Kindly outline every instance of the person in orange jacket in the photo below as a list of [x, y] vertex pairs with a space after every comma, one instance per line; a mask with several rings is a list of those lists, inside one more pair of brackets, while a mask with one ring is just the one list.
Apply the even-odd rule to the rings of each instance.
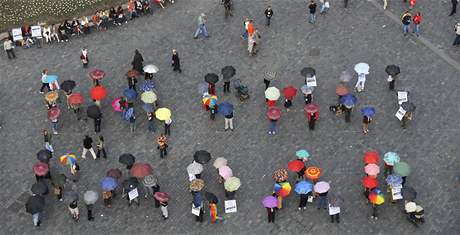
[[422, 21], [422, 17], [420, 12], [417, 12], [414, 16], [412, 21], [413, 21], [414, 26], [413, 29], [413, 34], [414, 32], [417, 36], [417, 38], [420, 34], [420, 25]]

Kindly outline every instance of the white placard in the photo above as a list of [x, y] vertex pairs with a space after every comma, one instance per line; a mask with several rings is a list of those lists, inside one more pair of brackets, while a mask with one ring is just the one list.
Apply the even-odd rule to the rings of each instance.
[[195, 179], [196, 179], [196, 176], [192, 174], [187, 175], [189, 176], [189, 180], [190, 182]]
[[14, 41], [24, 40], [23, 39], [22, 32], [21, 28], [16, 28], [12, 29], [13, 42]]
[[306, 80], [306, 85], [309, 87], [315, 87], [317, 86], [316, 77], [317, 76], [313, 76], [311, 77], [307, 77]]
[[132, 200], [138, 197], [139, 196], [137, 188], [134, 189], [128, 192], [129, 201], [130, 200]]
[[329, 205], [329, 215], [333, 215], [341, 213], [340, 212], [340, 207], [333, 207]]
[[400, 187], [392, 187], [391, 191], [392, 195], [392, 199], [394, 200], [398, 200], [403, 199], [401, 192], [402, 186], [398, 186]]
[[192, 214], [194, 214], [196, 216], [200, 216], [201, 208], [199, 207], [195, 207], [193, 203], [192, 204]]
[[225, 203], [225, 213], [236, 213], [237, 211], [237, 207], [236, 200], [225, 200], [224, 205]]
[[401, 106], [395, 115], [400, 121], [401, 121], [403, 117], [406, 113], [406, 112]]
[[41, 38], [42, 36], [42, 32], [41, 27], [37, 25], [38, 26], [31, 26], [31, 31], [32, 37], [34, 37]]
[[397, 92], [398, 96], [398, 102], [400, 106], [403, 102], [407, 102], [408, 100], [408, 92], [404, 91], [399, 91]]

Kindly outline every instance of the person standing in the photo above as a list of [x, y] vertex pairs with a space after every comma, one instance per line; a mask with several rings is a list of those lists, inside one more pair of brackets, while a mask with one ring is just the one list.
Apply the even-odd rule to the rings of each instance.
[[355, 87], [355, 88], [357, 92], [361, 92], [364, 91], [365, 84], [366, 80], [366, 75], [363, 73], [362, 73], [358, 74], [357, 84], [356, 82]]
[[326, 14], [330, 7], [330, 5], [329, 0], [320, 0], [321, 6], [320, 10], [320, 14]]
[[139, 52], [136, 48], [135, 53], [132, 63], [132, 68], [141, 74], [143, 74], [143, 61], [144, 61], [142, 56], [140, 52]]
[[319, 111], [318, 111], [314, 113], [308, 112], [307, 115], [308, 122], [309, 128], [310, 130], [314, 130], [316, 121], [319, 119]]
[[268, 134], [271, 135], [271, 134], [275, 135], [276, 133], [276, 128], [277, 120], [271, 119], [268, 120], [270, 121]]
[[72, 217], [75, 221], [76, 222], [80, 221], [79, 220], [79, 210], [77, 201], [74, 201], [70, 203], [68, 207], [70, 213]]
[[135, 76], [127, 76], [128, 85], [128, 89], [134, 89], [132, 90], [137, 91], [136, 89], [137, 79]]
[[224, 85], [223, 86], [223, 90], [224, 94], [228, 92], [229, 94], [230, 92], [230, 77], [228, 76], [223, 76]]
[[180, 59], [178, 53], [176, 49], [173, 49], [172, 52], [172, 61], [173, 71], [178, 71], [180, 74], [182, 70], [181, 71], [180, 64]]
[[270, 26], [270, 22], [273, 15], [273, 11], [270, 5], [265, 9], [264, 15], [265, 13], [266, 21], [266, 25], [269, 26]]
[[276, 208], [268, 208], [267, 206], [266, 210], [267, 208], [268, 222], [269, 223], [274, 223], [275, 221], [275, 212]]
[[450, 14], [448, 15], [450, 16], [454, 15], [456, 12], [456, 10], [459, 0], [451, 0], [452, 5], [452, 9]]
[[193, 208], [191, 209], [199, 210], [198, 215], [194, 214], [195, 216], [195, 220], [198, 222], [202, 223], [203, 221], [204, 210], [203, 201], [203, 197], [202, 192], [198, 191], [196, 192], [192, 192], [193, 197], [193, 201], [192, 202]]
[[87, 135], [85, 135], [85, 137], [83, 141], [83, 147], [82, 158], [85, 159], [86, 159], [86, 153], [89, 151], [93, 157], [94, 160], [96, 160], [96, 154], [93, 148], [92, 149], [92, 145], [93, 141], [92, 138]]
[[46, 69], [45, 68], [42, 72], [42, 76], [41, 79], [42, 85], [40, 89], [40, 94], [44, 94], [44, 89], [47, 88], [47, 91], [51, 91], [50, 90], [49, 84], [47, 78], [48, 74], [48, 70]]
[[232, 16], [233, 16], [232, 9], [231, 11], [232, 5], [232, 4], [231, 0], [222, 0], [223, 6], [224, 4], [225, 13], [225, 17]]
[[86, 48], [84, 48], [81, 51], [81, 53], [80, 57], [83, 67], [83, 68], [87, 68], [89, 62], [88, 51]]
[[210, 114], [210, 118], [211, 120], [215, 120], [215, 116], [217, 112], [218, 108], [217, 104], [214, 105], [209, 107]]
[[92, 221], [96, 218], [93, 217], [93, 209], [94, 205], [92, 204], [86, 204], [85, 202], [85, 204], [87, 211], [87, 217], [88, 221]]
[[94, 119], [94, 121], [95, 133], [99, 133], [101, 129], [102, 116], [100, 116]]
[[7, 38], [3, 44], [5, 52], [6, 51], [8, 58], [8, 59], [12, 60], [10, 59], [14, 59], [16, 58], [15, 54], [13, 50], [14, 48], [12, 40], [9, 37], [8, 40]]
[[160, 211], [161, 209], [163, 219], [166, 220], [168, 219], [169, 215], [167, 207], [168, 207], [168, 200], [166, 199], [161, 201], [160, 202]]
[[347, 123], [351, 122], [351, 116], [352, 108], [354, 107], [350, 106], [343, 105], [343, 107], [345, 114], [345, 120]]
[[199, 35], [204, 34], [202, 35], [206, 38], [210, 37], [207, 30], [206, 26], [207, 16], [203, 13], [202, 12], [198, 18], [198, 27], [194, 35], [194, 39], [197, 39]]
[[51, 143], [52, 136], [51, 133], [47, 132], [49, 131], [45, 129], [43, 131], [43, 135], [44, 139], [45, 149], [46, 149], [52, 153], [54, 152], [54, 149]]
[[302, 209], [305, 210], [307, 209], [306, 205], [307, 206], [308, 199], [311, 195], [311, 192], [310, 192], [306, 194], [299, 194], [299, 200], [300, 198], [298, 209], [300, 212]]
[[455, 29], [456, 37], [453, 44], [455, 46], [459, 46], [460, 44], [460, 22], [458, 22], [455, 26], [454, 31]]
[[131, 132], [134, 132], [135, 130], [135, 125], [136, 127], [135, 121], [136, 123], [136, 118], [134, 112], [133, 112], [129, 119], [130, 126]]
[[372, 118], [365, 115], [363, 117], [363, 122], [362, 120], [363, 126], [363, 133], [366, 134], [370, 131], [369, 130], [368, 127], [372, 120]]
[[388, 76], [387, 81], [389, 85], [389, 89], [390, 91], [394, 91], [394, 90], [396, 75], [395, 76], [389, 75]]
[[161, 159], [167, 156], [167, 147], [168, 149], [167, 141], [167, 137], [165, 135], [161, 134], [157, 139], [156, 141], [158, 146], [157, 147], [157, 148], [160, 152], [160, 157]]
[[330, 202], [328, 208], [329, 206], [329, 213], [331, 221], [331, 223], [334, 223], [334, 219], [337, 223], [340, 223], [340, 206], [337, 202], [337, 200], [334, 202]]
[[224, 116], [225, 124], [225, 131], [227, 131], [230, 127], [231, 132], [232, 131], [234, 130], [233, 125], [233, 112], [232, 112], [229, 114]]
[[308, 5], [309, 11], [309, 23], [314, 24], [316, 20], [316, 11], [317, 5], [315, 1], [313, 0], [311, 0], [309, 6]]
[[170, 136], [171, 132], [170, 130], [172, 122], [172, 119], [170, 118], [166, 120], [165, 119], [164, 130], [164, 135]]
[[348, 4], [348, 0], [344, 0], [344, 8], [347, 8]]
[[412, 17], [410, 12], [408, 11], [404, 11], [406, 12], [402, 15], [401, 19], [403, 26], [403, 31], [405, 37], [409, 31], [409, 29], [411, 22]]
[[97, 149], [96, 156], [98, 158], [102, 157], [101, 156], [101, 152], [102, 153], [105, 160], [107, 157], [106, 151], [105, 148], [104, 139], [102, 135], [100, 135], [98, 141], [96, 145], [96, 151]]
[[155, 121], [154, 113], [149, 113], [151, 112], [147, 113], [148, 125], [148, 130], [151, 132], [155, 132], [156, 128]]
[[388, 1], [387, 0], [383, 0], [383, 9], [386, 10], [388, 3]]
[[319, 193], [318, 196], [319, 200], [318, 201], [318, 205], [317, 209], [320, 210], [322, 208], [327, 209], [328, 207], [327, 196], [328, 192], [323, 192], [325, 193]]
[[420, 36], [420, 25], [422, 21], [422, 17], [420, 12], [417, 12], [414, 16], [412, 20], [413, 22], [413, 33], [415, 33], [417, 37]]

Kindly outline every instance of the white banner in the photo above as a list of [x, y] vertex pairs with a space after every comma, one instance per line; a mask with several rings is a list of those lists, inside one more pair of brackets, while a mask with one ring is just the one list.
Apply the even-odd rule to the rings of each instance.
[[406, 113], [406, 112], [401, 106], [395, 115], [400, 121], [401, 121], [403, 117]]
[[314, 77], [307, 77], [306, 80], [306, 85], [309, 87], [315, 87], [317, 86], [316, 77], [317, 76], [312, 76]]
[[32, 37], [34, 37], [41, 38], [42, 36], [42, 32], [41, 27], [37, 25], [38, 26], [31, 26], [31, 31]]
[[132, 200], [138, 197], [139, 196], [137, 188], [134, 189], [128, 192], [129, 201], [130, 200]]
[[237, 207], [236, 200], [227, 200], [224, 202], [225, 206], [225, 213], [236, 213], [237, 211]]
[[22, 32], [21, 28], [16, 28], [12, 29], [13, 42], [14, 41], [24, 40], [23, 39]]

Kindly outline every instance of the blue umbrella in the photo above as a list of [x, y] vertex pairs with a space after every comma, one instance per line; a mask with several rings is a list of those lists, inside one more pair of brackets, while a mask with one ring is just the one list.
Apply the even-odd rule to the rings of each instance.
[[114, 178], [110, 177], [105, 177], [101, 182], [101, 186], [103, 190], [107, 191], [111, 191], [115, 189], [118, 185], [118, 183]]
[[140, 87], [140, 91], [144, 92], [145, 91], [152, 91], [155, 87], [154, 81], [152, 80], [147, 80], [143, 82]]
[[128, 89], [130, 88], [126, 89], [125, 89], [123, 93], [124, 96], [129, 100], [131, 100], [136, 99], [137, 95], [137, 92], [133, 89]]
[[401, 185], [403, 180], [401, 176], [394, 174], [390, 174], [392, 175], [388, 175], [386, 179], [387, 184], [393, 187], [396, 187]]
[[47, 83], [51, 83], [57, 81], [58, 77], [57, 75], [47, 75], [46, 77], [46, 81]]
[[203, 94], [208, 92], [208, 83], [204, 82], [200, 82], [197, 87], [199, 94]]
[[153, 106], [149, 104], [144, 103], [142, 107], [143, 108], [145, 112], [150, 113], [151, 113], [155, 110], [153, 110]]
[[365, 107], [361, 109], [361, 114], [364, 116], [368, 116], [366, 117], [372, 118], [375, 114], [375, 109], [372, 107]]
[[130, 119], [134, 114], [134, 108], [130, 107], [132, 108], [128, 108], [124, 115], [125, 120], [128, 120], [126, 121], [130, 120]]
[[354, 95], [349, 93], [345, 95], [340, 98], [340, 103], [347, 106], [352, 106], [356, 105], [357, 101], [357, 99]]
[[309, 181], [305, 180], [302, 180], [295, 184], [295, 188], [294, 191], [298, 194], [306, 194], [312, 191], [313, 185], [314, 184]]
[[218, 107], [218, 113], [220, 113], [224, 115], [225, 116], [232, 114], [234, 108], [232, 104], [228, 102], [225, 101], [221, 103]]

